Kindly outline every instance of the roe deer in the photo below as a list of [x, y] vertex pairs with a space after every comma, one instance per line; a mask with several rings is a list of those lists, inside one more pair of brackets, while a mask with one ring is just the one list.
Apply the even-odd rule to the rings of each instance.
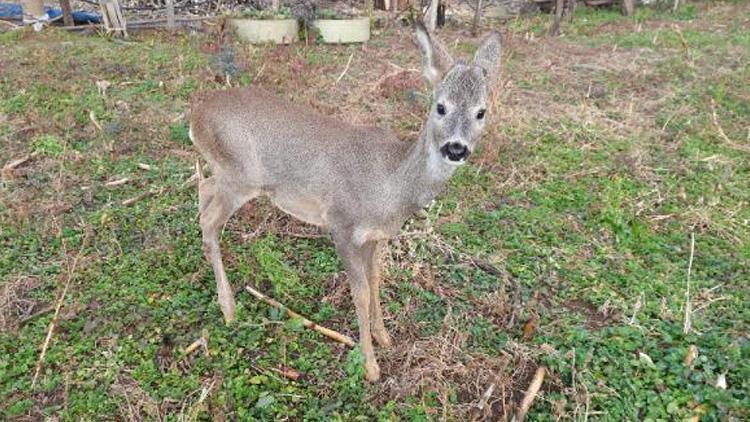
[[234, 296], [223, 267], [218, 240], [221, 229], [233, 213], [247, 201], [260, 195], [267, 195], [277, 207], [303, 221], [329, 230], [345, 268], [358, 318], [361, 350], [365, 356], [366, 380], [377, 381], [380, 371], [373, 351], [372, 336], [381, 346], [389, 347], [391, 340], [384, 326], [379, 297], [380, 274], [379, 249], [386, 240], [397, 235], [406, 219], [434, 199], [458, 166], [466, 162], [483, 130], [489, 90], [496, 74], [501, 46], [499, 34], [492, 33], [483, 40], [471, 63], [453, 61], [447, 50], [419, 23], [416, 29], [417, 41], [423, 56], [423, 74], [432, 85], [434, 102], [418, 141], [412, 144], [400, 141], [389, 131], [374, 127], [357, 127], [286, 102], [257, 88], [233, 89], [208, 93], [194, 104], [191, 113], [190, 137], [213, 171], [212, 176], [199, 181], [199, 207], [204, 251], [214, 270], [220, 306], [226, 321], [233, 321], [235, 312]]

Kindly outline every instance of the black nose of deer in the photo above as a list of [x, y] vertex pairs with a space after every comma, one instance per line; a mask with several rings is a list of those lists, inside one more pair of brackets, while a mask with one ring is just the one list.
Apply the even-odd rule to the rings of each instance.
[[469, 150], [467, 146], [461, 143], [457, 142], [451, 142], [443, 145], [441, 151], [445, 157], [452, 161], [459, 161], [463, 160], [467, 158], [469, 154]]

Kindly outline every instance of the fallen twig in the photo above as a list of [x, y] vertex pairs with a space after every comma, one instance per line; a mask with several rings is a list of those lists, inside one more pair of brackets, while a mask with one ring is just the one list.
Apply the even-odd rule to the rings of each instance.
[[3, 166], [2, 171], [2, 177], [9, 178], [13, 177], [14, 170], [22, 165], [26, 164], [28, 162], [38, 154], [37, 152], [32, 152], [34, 153], [29, 154], [17, 159], [13, 160], [9, 162]]
[[489, 386], [482, 395], [477, 405], [477, 409], [480, 411], [483, 411], [494, 391], [495, 387], [495, 383], [494, 382], [489, 385]]
[[252, 81], [255, 82], [258, 80], [258, 79], [262, 74], [265, 68], [266, 63], [264, 62], [256, 74]]
[[153, 168], [151, 165], [143, 163], [138, 163], [137, 166], [138, 168], [146, 171], [150, 171], [154, 169]]
[[12, 170], [24, 164], [37, 155], [36, 151], [34, 153], [26, 155], [18, 159], [9, 162], [3, 167], [3, 171], [8, 170]]
[[638, 313], [643, 305], [645, 297], [645, 293], [641, 292], [635, 304], [634, 303], [633, 313], [631, 318], [629, 322], [629, 325], [634, 325], [636, 322], [636, 318]]
[[[79, 262], [87, 246], [89, 237], [89, 231], [85, 229], [85, 235], [80, 248], [72, 263], [69, 267], [63, 289], [58, 298], [55, 308], [54, 316], [50, 322], [45, 340], [42, 346], [40, 355], [37, 362], [32, 382], [31, 389], [35, 388], [40, 371], [43, 364], [44, 358], [53, 334], [56, 323], [58, 319], [59, 313], [71, 282], [73, 278]], [[65, 246], [65, 242], [63, 239], [63, 249], [67, 258], [67, 252]]]
[[715, 101], [711, 98], [711, 104], [712, 122], [717, 132], [722, 140], [729, 146], [737, 150], [745, 152], [750, 154], [750, 147], [744, 145], [738, 144], [734, 142], [727, 136], [719, 122], [716, 110], [716, 106]]
[[104, 130], [103, 129], [100, 123], [99, 123], [93, 110], [90, 110], [89, 115], [90, 120], [99, 131], [101, 132]]
[[198, 175], [197, 173], [193, 173], [189, 178], [180, 185], [179, 190], [182, 190], [189, 186], [193, 185], [194, 184], [199, 180]]
[[351, 53], [348, 60], [346, 65], [343, 71], [336, 80], [335, 83], [336, 85], [342, 79], [349, 69], [351, 63], [353, 58], [354, 53]]
[[13, 29], [17, 29], [23, 27], [20, 25], [18, 25], [11, 22], [9, 22], [5, 20], [0, 20], [0, 23], [2, 23], [7, 25]]
[[189, 355], [201, 346], [204, 350], [205, 354], [208, 356], [210, 355], [208, 347], [208, 330], [204, 329], [200, 338], [194, 341], [192, 344], [185, 348], [185, 356]]
[[109, 187], [119, 186], [127, 183], [130, 179], [126, 177], [124, 178], [109, 181], [105, 183], [104, 182], [104, 186]]
[[286, 312], [290, 317], [302, 319], [303, 325], [308, 328], [318, 332], [336, 341], [351, 347], [354, 347], [356, 344], [353, 339], [345, 335], [317, 324], [297, 313], [291, 310], [279, 302], [248, 286], [246, 286], [246, 290], [254, 296], [272, 306]]
[[272, 369], [286, 378], [291, 380], [293, 381], [297, 381], [300, 377], [301, 376], [300, 372], [292, 368], [286, 367], [281, 367], [280, 369], [278, 368], [270, 368]]
[[688, 43], [683, 34], [679, 26], [679, 25], [674, 24], [672, 26], [675, 31], [678, 35], [680, 39], [682, 45], [686, 60], [690, 60], [690, 52]]
[[693, 310], [693, 313], [697, 313], [708, 307], [710, 305], [716, 302], [717, 302], [730, 299], [729, 297], [725, 296], [721, 296], [716, 298], [710, 299], [700, 305]]
[[123, 206], [128, 206], [132, 205], [141, 200], [153, 195], [157, 193], [159, 191], [155, 191], [151, 190], [153, 191], [148, 191], [140, 194], [135, 197], [125, 200], [122, 203]]
[[523, 421], [543, 382], [546, 372], [546, 368], [542, 366], [538, 368], [533, 379], [532, 380], [518, 409], [514, 418], [514, 421], [519, 422]]
[[692, 325], [691, 316], [692, 311], [691, 309], [692, 307], [690, 297], [690, 283], [692, 266], [694, 254], [694, 249], [695, 241], [694, 232], [691, 232], [691, 241], [689, 262], [687, 274], [686, 287], [686, 291], [685, 295], [686, 299], [683, 329], [683, 334], [688, 334], [691, 329]]
[[50, 312], [56, 308], [53, 306], [48, 306], [32, 314], [25, 317], [21, 320], [19, 322], [19, 326], [22, 326], [28, 322], [38, 317]]

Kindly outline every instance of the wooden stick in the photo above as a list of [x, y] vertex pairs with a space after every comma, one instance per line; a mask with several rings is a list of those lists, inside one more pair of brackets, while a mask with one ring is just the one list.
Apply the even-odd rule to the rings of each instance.
[[483, 411], [489, 400], [490, 399], [495, 388], [495, 384], [494, 382], [489, 385], [489, 386], [482, 395], [476, 407], [479, 411]]
[[26, 163], [36, 156], [39, 153], [36, 152], [29, 154], [22, 157], [9, 162], [3, 167], [3, 171], [12, 170]]
[[542, 366], [538, 368], [535, 374], [516, 413], [514, 420], [517, 422], [523, 421], [527, 413], [543, 382], [546, 372], [546, 368]]
[[208, 330], [204, 329], [200, 338], [195, 341], [185, 349], [185, 356], [189, 355], [195, 351], [199, 347], [203, 347], [204, 350], [207, 356], [209, 355], [208, 342]]
[[158, 192], [152, 191], [147, 191], [136, 196], [122, 201], [122, 205], [125, 206], [130, 206], [141, 200], [146, 198], [157, 193]]
[[683, 328], [683, 334], [688, 334], [692, 327], [692, 322], [691, 318], [692, 310], [692, 305], [690, 297], [690, 287], [691, 275], [694, 253], [695, 241], [694, 232], [691, 232], [691, 237], [690, 254], [688, 267], [687, 274], [685, 298], [685, 310]]
[[336, 341], [351, 347], [354, 347], [356, 344], [352, 338], [335, 331], [319, 325], [313, 322], [299, 314], [291, 310], [284, 305], [247, 285], [246, 290], [254, 296], [270, 305], [282, 310], [286, 312], [288, 316], [302, 319], [304, 326], [320, 333]]
[[108, 181], [109, 182], [104, 183], [104, 186], [108, 187], [119, 186], [128, 183], [130, 179], [126, 177], [120, 179]]
[[[177, 17], [176, 15], [175, 20], [176, 23], [181, 22], [193, 22], [198, 21], [215, 20], [219, 18], [216, 16], [195, 16]], [[158, 19], [144, 20], [140, 20], [128, 22], [128, 27], [142, 25], [155, 24], [159, 24], [168, 23], [167, 19], [160, 18]]]
[[292, 368], [288, 367], [283, 367], [279, 369], [275, 368], [271, 368], [271, 369], [280, 374], [286, 378], [291, 380], [293, 381], [297, 381], [300, 377], [301, 376], [300, 372]]
[[101, 125], [98, 121], [93, 110], [90, 110], [89, 115], [90, 120], [98, 130], [100, 132], [104, 131]]
[[718, 117], [716, 110], [716, 104], [712, 98], [710, 103], [712, 116], [712, 122], [720, 137], [724, 142], [734, 149], [748, 153], [750, 153], [750, 147], [740, 144], [734, 142], [727, 136], [719, 122]]
[[335, 83], [336, 85], [341, 80], [349, 69], [354, 53], [351, 53], [349, 57], [348, 61], [343, 71], [336, 80]]
[[6, 24], [7, 25], [13, 29], [16, 29], [21, 27], [21, 25], [14, 24], [14, 23], [3, 20], [0, 20], [0, 23]]
[[55, 307], [53, 306], [48, 306], [26, 317], [19, 321], [19, 326], [22, 326], [28, 322], [51, 311], [55, 309]]
[[59, 314], [61, 308], [66, 294], [68, 290], [70, 283], [73, 278], [79, 261], [88, 243], [89, 233], [86, 229], [86, 233], [78, 253], [74, 259], [72, 264], [68, 270], [66, 280], [62, 291], [56, 303], [54, 315], [49, 325], [47, 335], [43, 344], [37, 363], [32, 381], [31, 389], [34, 390], [46, 353], [50, 343]]

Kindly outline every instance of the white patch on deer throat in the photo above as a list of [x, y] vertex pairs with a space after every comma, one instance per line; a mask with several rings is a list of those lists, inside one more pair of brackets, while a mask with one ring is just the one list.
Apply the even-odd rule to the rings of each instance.
[[455, 163], [449, 163], [449, 161], [437, 148], [431, 147], [430, 148], [427, 161], [428, 173], [433, 181], [443, 181], [449, 178], [453, 173], [459, 164]]

